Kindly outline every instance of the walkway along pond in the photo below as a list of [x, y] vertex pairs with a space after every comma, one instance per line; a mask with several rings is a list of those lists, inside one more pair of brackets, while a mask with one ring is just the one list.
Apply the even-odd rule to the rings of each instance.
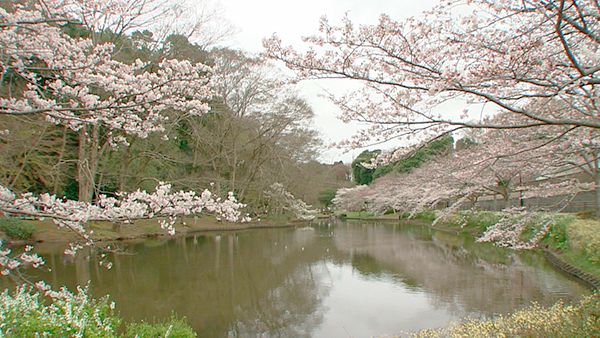
[[45, 259], [52, 271], [33, 276], [45, 280], [55, 287], [65, 285], [74, 290], [77, 284], [84, 285], [90, 279], [90, 291], [95, 298], [109, 293], [125, 321], [145, 319], [149, 320], [167, 318], [174, 312], [187, 318], [200, 337], [367, 337], [440, 326], [467, 316], [479, 318], [491, 317], [528, 306], [532, 300], [548, 306], [560, 299], [570, 302], [591, 291], [588, 287], [559, 273], [548, 264], [543, 254], [538, 252], [514, 252], [484, 243], [476, 243], [470, 236], [456, 235], [420, 226], [360, 221], [323, 220], [295, 228], [250, 230], [240, 232], [202, 233], [184, 238], [157, 239], [113, 244], [136, 254], [110, 257], [115, 265], [109, 270], [99, 267], [96, 259], [83, 251], [71, 260], [60, 253], [65, 247], [43, 243], [36, 248], [46, 252]]

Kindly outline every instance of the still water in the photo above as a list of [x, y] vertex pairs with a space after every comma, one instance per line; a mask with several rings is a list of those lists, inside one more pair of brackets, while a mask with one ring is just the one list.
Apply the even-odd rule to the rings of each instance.
[[112, 257], [113, 268], [109, 270], [98, 266], [97, 259], [84, 252], [68, 260], [57, 246], [38, 246], [52, 271], [39, 276], [55, 287], [65, 285], [71, 289], [90, 280], [90, 291], [95, 298], [109, 293], [125, 321], [168, 318], [173, 312], [180, 316], [185, 316], [201, 337], [367, 337], [411, 331], [443, 325], [466, 316], [486, 318], [528, 306], [532, 300], [548, 306], [558, 300], [573, 301], [590, 290], [550, 268], [541, 254], [514, 252], [484, 244], [475, 244], [471, 238], [432, 230], [426, 227], [393, 223], [319, 221], [293, 228], [198, 234], [186, 237], [113, 244], [135, 254]]

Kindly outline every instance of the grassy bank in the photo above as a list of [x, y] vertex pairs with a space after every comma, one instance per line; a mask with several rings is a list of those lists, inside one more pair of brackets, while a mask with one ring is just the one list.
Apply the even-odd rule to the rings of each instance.
[[[111, 222], [90, 222], [85, 228], [93, 231], [92, 238], [96, 241], [108, 241], [169, 236], [166, 230], [162, 229], [156, 219], [138, 220], [131, 224], [116, 226]], [[277, 227], [285, 227], [290, 226], [290, 220], [272, 219], [243, 223], [237, 223], [218, 221], [213, 217], [208, 216], [190, 217], [179, 219], [175, 225], [176, 235], [183, 235], [196, 232], [244, 230], [254, 228]], [[3, 231], [0, 227], [0, 237], [6, 243], [30, 243], [59, 242], [64, 243], [75, 242], [81, 239], [74, 231], [58, 227], [50, 220], [17, 220], [24, 227], [34, 227], [31, 235], [25, 238], [21, 238], [9, 235], [8, 231]]]
[[[548, 233], [541, 242], [541, 245], [554, 251], [563, 260], [600, 278], [600, 221], [593, 219], [583, 219], [573, 214], [559, 214], [554, 217], [554, 221], [551, 225]], [[481, 211], [479, 212], [462, 212], [451, 215], [444, 220], [438, 223], [435, 227], [460, 233], [464, 233], [479, 236], [490, 226], [498, 222], [504, 215], [500, 212]], [[431, 222], [437, 217], [434, 211], [426, 211], [417, 215], [414, 219]], [[537, 219], [533, 218], [530, 225], [532, 229], [536, 228]], [[531, 229], [523, 234], [524, 237], [533, 236]], [[547, 217], [547, 215], [541, 215], [538, 217]]]
[[400, 216], [399, 212], [395, 214], [391, 213], [383, 215], [375, 215], [375, 214], [371, 212], [362, 211], [360, 212], [344, 212], [339, 214], [338, 216], [342, 218], [355, 219], [381, 219], [398, 220]]
[[550, 248], [559, 253], [562, 259], [595, 276], [600, 277], [600, 221], [596, 220], [585, 220], [577, 219], [564, 227], [558, 227], [551, 232], [544, 242], [548, 244]]
[[[550, 227], [549, 232], [541, 242], [541, 245], [554, 251], [563, 260], [595, 276], [600, 277], [600, 221], [595, 219], [587, 219], [586, 214], [581, 215], [569, 214], [558, 214], [553, 217], [554, 221]], [[450, 215], [436, 224], [435, 228], [455, 233], [467, 234], [479, 237], [486, 229], [499, 221], [504, 216], [502, 212], [481, 211], [477, 212], [465, 211]], [[364, 212], [347, 212], [343, 213], [348, 219], [357, 218], [367, 220], [371, 219], [408, 220], [408, 214], [396, 214], [376, 215]], [[437, 212], [433, 210], [427, 210], [412, 216], [410, 220], [431, 224], [437, 217]], [[523, 234], [524, 238], [532, 237], [540, 219], [549, 215], [542, 214], [530, 220], [530, 229]]]

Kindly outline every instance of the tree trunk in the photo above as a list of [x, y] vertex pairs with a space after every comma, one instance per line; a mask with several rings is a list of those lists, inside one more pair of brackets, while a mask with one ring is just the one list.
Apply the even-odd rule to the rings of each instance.
[[230, 181], [229, 191], [235, 191], [236, 184], [237, 164], [237, 151], [235, 143], [234, 142], [232, 170], [231, 174]]
[[595, 198], [595, 214], [596, 218], [600, 218], [600, 192], [599, 188], [600, 182], [600, 173], [598, 174], [596, 174], [594, 178], [596, 186], [594, 190]]
[[87, 133], [88, 127], [81, 128], [78, 133], [79, 149], [77, 167], [77, 180], [79, 184], [78, 197], [79, 201], [87, 202], [91, 202], [94, 194], [96, 177], [99, 161], [99, 126], [91, 126], [91, 134]]
[[65, 126], [63, 129], [63, 133], [61, 147], [58, 159], [55, 166], [57, 173], [53, 182], [53, 194], [58, 194], [59, 188], [62, 182], [62, 178], [63, 172], [62, 168], [63, 164], [63, 159], [65, 156], [67, 141], [68, 132], [68, 128]]
[[510, 196], [508, 192], [506, 194], [502, 194], [504, 203], [504, 209], [506, 209], [510, 208], [511, 204], [510, 203]]
[[87, 131], [87, 127], [84, 127], [79, 130], [78, 135], [78, 155], [77, 170], [78, 192], [78, 197], [79, 201], [91, 201], [92, 189], [90, 179], [90, 172], [88, 154], [88, 149], [89, 145], [86, 129]]
[[126, 191], [126, 177], [129, 170], [129, 168], [131, 160], [131, 148], [137, 139], [135, 137], [130, 143], [130, 144], [127, 148], [123, 157], [121, 160], [121, 165], [118, 180], [119, 191]]
[[[496, 202], [496, 194], [502, 195], [502, 199], [503, 205], [502, 209], [505, 209], [510, 208], [510, 197], [511, 189], [510, 189], [508, 184], [504, 183], [505, 184], [498, 183], [498, 185], [492, 187], [488, 187], [489, 190], [495, 193], [494, 196], [494, 202]], [[496, 203], [494, 203], [496, 208], [497, 207]]]

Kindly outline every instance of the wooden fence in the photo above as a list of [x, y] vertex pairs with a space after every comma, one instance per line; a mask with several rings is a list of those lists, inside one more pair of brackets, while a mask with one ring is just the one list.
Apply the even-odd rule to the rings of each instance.
[[[519, 193], [514, 193], [511, 195], [510, 202], [511, 206], [525, 206], [547, 208], [555, 210], [558, 208], [565, 212], [570, 212], [574, 213], [589, 210], [594, 210], [596, 205], [595, 198], [595, 194], [592, 192], [582, 192], [573, 198], [564, 196], [540, 198], [532, 198], [526, 199], [521, 197]], [[499, 211], [505, 208], [504, 200], [501, 195], [481, 196], [474, 205], [470, 203], [465, 203], [462, 208], [465, 209], [470, 209], [474, 207], [478, 209], [493, 211]]]

